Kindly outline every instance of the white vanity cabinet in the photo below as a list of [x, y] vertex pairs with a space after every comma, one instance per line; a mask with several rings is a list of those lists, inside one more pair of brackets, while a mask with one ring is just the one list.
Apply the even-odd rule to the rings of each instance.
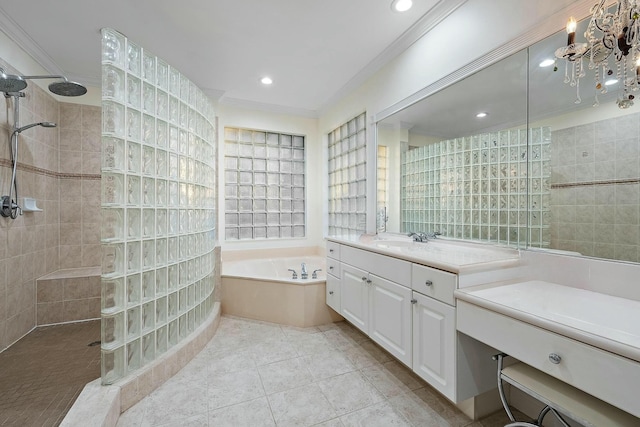
[[411, 263], [405, 261], [369, 252], [343, 245], [339, 250], [341, 260], [339, 269], [341, 274], [339, 285], [340, 286], [341, 308], [340, 314], [404, 364], [411, 366], [412, 361], [411, 306], [412, 292], [410, 286]]
[[495, 387], [495, 364], [491, 358], [495, 350], [457, 332], [454, 292], [458, 286], [458, 274], [431, 267], [420, 263], [346, 244], [328, 242], [327, 249], [327, 304], [337, 311], [346, 319], [449, 399], [456, 403], [478, 395]]
[[340, 245], [333, 242], [328, 242], [327, 247], [327, 258], [326, 267], [327, 271], [326, 280], [326, 304], [339, 314], [341, 311], [341, 291], [340, 278], [341, 274], [340, 269], [340, 252], [339, 254]]

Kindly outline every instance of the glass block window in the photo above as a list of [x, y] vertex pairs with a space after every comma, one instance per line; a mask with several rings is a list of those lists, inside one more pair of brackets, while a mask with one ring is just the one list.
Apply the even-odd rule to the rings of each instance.
[[[550, 170], [551, 136], [550, 127], [529, 129], [529, 138], [526, 130], [513, 130], [453, 139], [405, 151], [402, 155], [401, 198], [402, 232], [427, 232], [438, 231], [449, 237], [500, 243], [524, 247], [530, 237], [532, 246], [549, 247]], [[528, 186], [528, 176], [532, 177], [530, 189]]]
[[378, 233], [386, 232], [387, 214], [387, 184], [388, 162], [387, 147], [382, 145], [378, 145], [377, 152], [377, 210], [376, 225]]
[[216, 194], [216, 142], [215, 113], [209, 100], [198, 88], [176, 69], [116, 31], [102, 29], [102, 234], [102, 277], [101, 342], [102, 384], [110, 384], [152, 362], [184, 339], [206, 320], [214, 305]]
[[337, 128], [328, 134], [328, 145], [329, 212], [328, 235], [335, 237], [363, 234], [366, 229], [366, 113], [363, 113]]
[[225, 240], [278, 239], [305, 237], [305, 136], [237, 128], [225, 128]]

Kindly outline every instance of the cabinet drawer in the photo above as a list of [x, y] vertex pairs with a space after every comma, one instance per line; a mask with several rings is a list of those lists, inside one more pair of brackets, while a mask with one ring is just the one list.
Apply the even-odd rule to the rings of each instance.
[[[463, 301], [458, 301], [457, 312], [457, 330], [510, 355], [523, 362], [636, 416], [640, 416], [640, 407], [636, 398], [640, 395], [640, 383], [634, 379], [640, 378], [640, 363], [631, 360], [513, 318]], [[558, 354], [561, 358], [560, 363], [555, 364], [550, 361], [549, 354]]]
[[340, 279], [327, 274], [326, 279], [326, 304], [339, 314], [341, 311], [341, 306], [340, 283]]
[[406, 261], [388, 256], [378, 254], [344, 245], [341, 248], [341, 260], [343, 264], [349, 264], [363, 270], [392, 281], [404, 286], [408, 287], [411, 282], [411, 263]]
[[332, 275], [338, 278], [342, 277], [341, 276], [341, 270], [340, 263], [338, 260], [331, 258], [327, 258], [326, 262], [327, 270], [328, 275]]
[[452, 273], [416, 264], [412, 264], [412, 289], [420, 293], [438, 300], [450, 305], [455, 305], [455, 299], [453, 295], [454, 291], [457, 287], [457, 275]]
[[338, 260], [340, 260], [340, 249], [341, 245], [337, 243], [328, 241], [327, 243], [326, 252], [327, 257], [332, 258]]

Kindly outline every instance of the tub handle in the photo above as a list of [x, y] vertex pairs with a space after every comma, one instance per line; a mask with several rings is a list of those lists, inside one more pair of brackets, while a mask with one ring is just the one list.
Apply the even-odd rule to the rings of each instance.
[[292, 279], [295, 279], [293, 280], [297, 279], [297, 274], [295, 270], [293, 269], [289, 269], [287, 270], [292, 272]]
[[313, 270], [312, 275], [312, 279], [317, 279], [317, 272], [323, 271], [320, 269], [315, 269], [317, 270]]

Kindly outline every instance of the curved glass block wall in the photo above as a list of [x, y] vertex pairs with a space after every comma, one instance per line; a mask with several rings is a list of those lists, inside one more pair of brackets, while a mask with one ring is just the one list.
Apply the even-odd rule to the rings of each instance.
[[102, 349], [102, 383], [110, 384], [154, 360], [183, 339], [207, 318], [213, 307], [216, 188], [215, 178], [216, 146], [215, 112], [206, 96], [179, 71], [114, 30], [102, 29]]
[[329, 206], [328, 235], [335, 237], [361, 234], [365, 233], [366, 227], [366, 114], [363, 113], [345, 123], [328, 134], [328, 150]]

